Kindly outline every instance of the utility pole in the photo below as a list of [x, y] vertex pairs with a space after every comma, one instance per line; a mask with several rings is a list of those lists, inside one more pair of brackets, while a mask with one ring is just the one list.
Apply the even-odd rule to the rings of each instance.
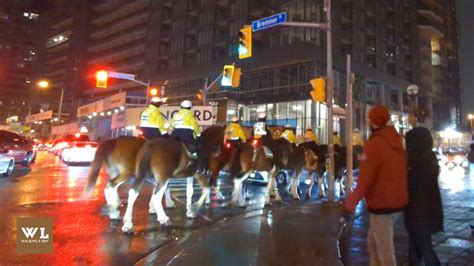
[[61, 122], [61, 118], [62, 108], [63, 102], [64, 92], [64, 88], [62, 88], [61, 91], [60, 101], [59, 103], [58, 118], [58, 124], [62, 123]]
[[204, 83], [204, 85], [202, 91], [202, 103], [203, 101], [202, 105], [205, 106], [207, 105], [208, 91], [208, 79], [206, 76]]
[[353, 106], [352, 104], [353, 86], [355, 79], [354, 75], [351, 70], [351, 55], [347, 54], [347, 69], [346, 73], [347, 77], [346, 82], [347, 86], [346, 95], [346, 152], [346, 170], [347, 168], [346, 176], [345, 185], [346, 183], [345, 191], [346, 197], [351, 193], [353, 170], [353, 142], [352, 138], [353, 118]]
[[334, 192], [335, 178], [334, 167], [335, 163], [334, 158], [333, 123], [333, 67], [332, 44], [332, 31], [331, 4], [331, 0], [325, 0], [326, 22], [327, 44], [327, 89], [328, 97], [327, 95], [328, 117], [327, 129], [328, 135], [328, 143], [329, 169], [327, 169], [329, 174], [329, 191], [328, 200], [333, 203], [334, 199]]

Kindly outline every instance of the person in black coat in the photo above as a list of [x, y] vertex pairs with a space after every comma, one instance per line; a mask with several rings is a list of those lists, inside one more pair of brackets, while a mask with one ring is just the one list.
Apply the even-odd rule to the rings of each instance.
[[408, 179], [409, 203], [404, 212], [405, 226], [409, 234], [409, 265], [419, 265], [422, 259], [426, 265], [440, 265], [440, 261], [434, 251], [431, 239], [431, 235], [443, 230], [443, 214], [441, 198], [438, 182], [439, 168], [438, 161], [434, 152], [432, 151], [433, 141], [429, 130], [422, 127], [418, 127], [413, 129], [406, 134], [406, 142], [408, 166]]

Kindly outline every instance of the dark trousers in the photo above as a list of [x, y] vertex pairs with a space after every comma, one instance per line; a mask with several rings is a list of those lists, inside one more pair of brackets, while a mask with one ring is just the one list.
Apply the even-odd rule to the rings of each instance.
[[423, 260], [426, 266], [437, 266], [441, 264], [435, 252], [434, 251], [430, 234], [421, 234], [409, 233], [409, 266], [421, 265], [421, 261]]
[[197, 147], [198, 146], [199, 146], [199, 140], [194, 138], [193, 130], [189, 129], [174, 129], [172, 135], [181, 141], [187, 144], [189, 144]]
[[160, 137], [165, 136], [168, 134], [162, 135], [159, 129], [157, 128], [145, 127], [141, 127], [141, 129], [146, 140], [151, 140]]

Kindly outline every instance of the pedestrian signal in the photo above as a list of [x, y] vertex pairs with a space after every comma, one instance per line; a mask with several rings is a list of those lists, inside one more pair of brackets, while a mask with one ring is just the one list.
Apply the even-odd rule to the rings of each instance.
[[239, 31], [239, 45], [238, 49], [239, 55], [239, 59], [243, 59], [248, 58], [252, 56], [252, 31], [251, 27], [245, 27]]
[[321, 103], [326, 101], [326, 93], [325, 91], [326, 87], [326, 83], [324, 78], [316, 78], [309, 81], [313, 89], [310, 94], [313, 100]]
[[222, 87], [223, 86], [232, 86], [232, 82], [235, 68], [233, 65], [225, 65], [223, 70], [223, 74], [221, 82]]

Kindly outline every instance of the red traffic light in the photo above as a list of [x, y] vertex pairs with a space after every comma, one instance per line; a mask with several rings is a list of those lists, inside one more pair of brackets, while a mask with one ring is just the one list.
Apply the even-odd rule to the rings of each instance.
[[108, 75], [108, 71], [104, 70], [100, 70], [96, 72], [96, 87], [101, 88], [107, 88]]

